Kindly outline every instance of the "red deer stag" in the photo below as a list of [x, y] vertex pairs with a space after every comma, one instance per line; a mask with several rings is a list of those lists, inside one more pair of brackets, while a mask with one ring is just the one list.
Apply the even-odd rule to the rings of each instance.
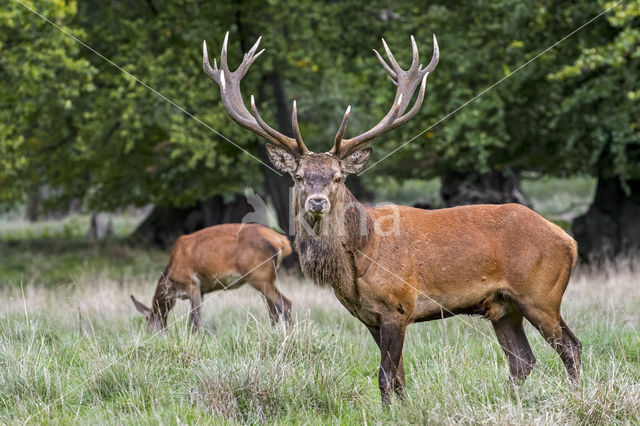
[[203, 294], [215, 291], [237, 288], [247, 282], [266, 298], [271, 323], [275, 324], [281, 315], [289, 323], [291, 303], [277, 288], [275, 282], [277, 269], [280, 265], [283, 258], [291, 254], [291, 245], [286, 237], [266, 227], [255, 224], [224, 224], [206, 228], [191, 234], [179, 237], [173, 248], [169, 263], [158, 282], [150, 309], [130, 295], [135, 307], [146, 317], [150, 332], [166, 328], [168, 314], [175, 304], [176, 298], [191, 299], [190, 324], [195, 331], [201, 327], [200, 307]]
[[[562, 319], [560, 312], [561, 300], [577, 257], [577, 244], [561, 229], [522, 205], [472, 205], [431, 211], [401, 206], [366, 207], [359, 203], [345, 186], [345, 176], [365, 169], [372, 150], [364, 146], [377, 137], [411, 119], [417, 114], [424, 99], [427, 75], [435, 69], [439, 59], [438, 46], [434, 35], [434, 55], [426, 67], [420, 65], [415, 40], [411, 37], [413, 57], [409, 70], [402, 70], [383, 39], [390, 65], [374, 50], [377, 57], [397, 88], [393, 106], [381, 121], [365, 133], [348, 139], [344, 137], [350, 112], [348, 107], [331, 148], [327, 153], [310, 153], [301, 138], [294, 101], [292, 117], [293, 138], [287, 137], [263, 121], [251, 97], [251, 114], [246, 108], [241, 95], [240, 82], [250, 66], [263, 51], [256, 53], [260, 39], [251, 48], [236, 71], [230, 72], [227, 61], [227, 36], [223, 43], [220, 66], [210, 66], [205, 42], [203, 63], [206, 74], [219, 85], [223, 103], [230, 116], [238, 123], [266, 139], [268, 156], [275, 167], [293, 177], [293, 206], [295, 218], [295, 244], [304, 273], [320, 286], [329, 286], [348, 311], [366, 325], [381, 351], [379, 382], [383, 403], [388, 404], [394, 390], [403, 397], [405, 381], [402, 353], [405, 330], [410, 323], [439, 319], [458, 314], [478, 314], [490, 320], [508, 360], [512, 379], [524, 379], [534, 367], [535, 359], [523, 330], [523, 316], [536, 327], [563, 360], [571, 382], [578, 384], [581, 352], [581, 344]], [[407, 110], [419, 86], [415, 104]]]

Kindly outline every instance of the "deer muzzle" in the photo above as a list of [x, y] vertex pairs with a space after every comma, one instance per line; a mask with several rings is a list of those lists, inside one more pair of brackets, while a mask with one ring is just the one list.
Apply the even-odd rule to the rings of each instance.
[[305, 208], [306, 212], [312, 215], [322, 215], [326, 213], [330, 210], [330, 203], [327, 197], [323, 195], [316, 194], [308, 197], [305, 204]]

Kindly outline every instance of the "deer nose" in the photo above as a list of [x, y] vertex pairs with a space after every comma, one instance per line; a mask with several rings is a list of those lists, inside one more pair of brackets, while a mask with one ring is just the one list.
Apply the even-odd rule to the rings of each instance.
[[309, 199], [308, 203], [309, 207], [309, 210], [313, 212], [322, 212], [326, 210], [328, 205], [328, 200], [324, 197], [314, 197]]

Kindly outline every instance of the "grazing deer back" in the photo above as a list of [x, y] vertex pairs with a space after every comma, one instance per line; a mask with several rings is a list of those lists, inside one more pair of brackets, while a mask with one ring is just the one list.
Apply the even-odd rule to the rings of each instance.
[[290, 255], [291, 250], [285, 237], [266, 227], [255, 224], [224, 224], [206, 228], [191, 234], [181, 236], [177, 241], [173, 249], [168, 269], [169, 277], [188, 277], [194, 274], [205, 276], [210, 275], [220, 276], [234, 274], [243, 275], [267, 260], [280, 250]]

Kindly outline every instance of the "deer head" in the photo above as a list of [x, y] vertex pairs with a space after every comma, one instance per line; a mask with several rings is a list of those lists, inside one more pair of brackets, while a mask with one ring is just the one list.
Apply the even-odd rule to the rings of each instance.
[[[383, 38], [383, 45], [391, 65], [387, 63], [374, 48], [375, 54], [397, 89], [394, 101], [389, 111], [380, 122], [364, 133], [352, 138], [345, 138], [351, 108], [347, 108], [331, 149], [324, 153], [313, 153], [308, 150], [301, 136], [297, 118], [297, 106], [294, 100], [292, 111], [292, 128], [294, 139], [271, 128], [260, 116], [253, 95], [250, 101], [251, 113], [245, 106], [240, 89], [240, 82], [252, 64], [265, 50], [257, 51], [261, 37], [246, 54], [240, 66], [233, 72], [228, 68], [227, 55], [228, 32], [223, 43], [219, 69], [216, 60], [211, 68], [205, 41], [203, 45], [203, 66], [206, 74], [219, 85], [223, 104], [229, 115], [239, 124], [267, 140], [267, 154], [272, 164], [279, 170], [290, 174], [294, 181], [294, 200], [296, 212], [317, 232], [319, 224], [325, 216], [336, 213], [336, 206], [351, 196], [344, 183], [347, 175], [364, 170], [373, 150], [364, 146], [381, 135], [405, 123], [417, 114], [424, 99], [427, 77], [435, 68], [439, 59], [439, 50], [435, 35], [433, 36], [434, 52], [430, 62], [425, 68], [420, 64], [418, 50], [415, 40], [411, 35], [412, 63], [407, 70], [401, 69]], [[420, 87], [416, 100], [411, 109], [407, 110], [417, 88]]]
[[147, 322], [147, 327], [149, 332], [156, 332], [161, 330], [166, 327], [166, 318], [159, 312], [153, 310], [145, 305], [139, 301], [132, 295], [130, 295], [132, 301], [137, 310], [144, 316]]

